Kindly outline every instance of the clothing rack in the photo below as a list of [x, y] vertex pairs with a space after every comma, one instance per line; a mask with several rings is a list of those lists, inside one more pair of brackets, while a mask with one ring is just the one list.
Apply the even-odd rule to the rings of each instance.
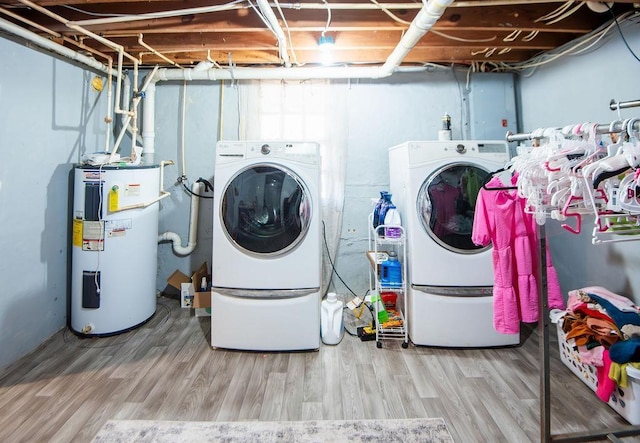
[[636, 100], [621, 102], [617, 102], [613, 99], [612, 99], [609, 105], [610, 110], [616, 110], [640, 106], [640, 100]]
[[[539, 251], [538, 256], [539, 306], [540, 317], [538, 322], [539, 338], [539, 359], [541, 363], [540, 376], [540, 441], [545, 443], [550, 442], [581, 442], [608, 439], [614, 442], [619, 441], [619, 437], [640, 435], [640, 426], [631, 425], [614, 429], [607, 429], [600, 431], [593, 431], [559, 434], [551, 434], [550, 380], [549, 333], [548, 284], [546, 268], [547, 238], [545, 224], [537, 224], [538, 247]], [[640, 119], [635, 119], [623, 121], [614, 121], [609, 124], [597, 124], [595, 130], [599, 134], [621, 132], [627, 129], [626, 125], [630, 123], [632, 130], [640, 130]], [[531, 140], [544, 138], [545, 129], [532, 132], [515, 134], [508, 132], [505, 139], [509, 142]], [[640, 100], [631, 102], [617, 103], [615, 109], [626, 107], [640, 106]], [[552, 130], [558, 129], [548, 128]]]
[[[626, 125], [628, 121], [632, 121], [632, 129], [636, 131], [640, 130], [640, 119], [630, 119], [624, 121], [618, 120], [614, 121], [609, 124], [596, 124], [596, 128], [595, 132], [598, 134], [617, 133], [627, 130]], [[517, 133], [515, 134], [510, 131], [507, 132], [506, 139], [509, 142], [524, 141], [545, 138], [544, 132], [548, 130], [559, 130], [563, 128], [548, 128], [544, 130], [527, 133]], [[581, 133], [585, 129], [580, 125], [574, 125], [573, 128], [579, 128]], [[638, 101], [636, 106], [640, 106], [640, 101]]]

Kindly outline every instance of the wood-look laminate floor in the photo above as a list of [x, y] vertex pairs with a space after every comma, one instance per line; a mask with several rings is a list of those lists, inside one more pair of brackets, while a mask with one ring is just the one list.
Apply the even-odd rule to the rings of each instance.
[[[517, 347], [489, 349], [448, 349], [410, 346], [404, 350], [399, 341], [387, 341], [380, 350], [374, 341], [364, 342], [348, 334], [338, 346], [321, 346], [320, 351], [292, 353], [257, 353], [210, 349], [210, 318], [195, 318], [190, 310], [180, 309], [178, 300], [160, 297], [156, 315], [139, 329], [113, 337], [82, 339], [67, 330], [59, 332], [36, 350], [0, 373], [0, 442], [90, 441], [107, 419], [145, 419], [203, 421], [349, 419], [444, 417], [456, 442], [540, 442], [539, 407], [539, 354], [537, 329], [523, 328], [523, 344]], [[551, 427], [554, 434], [625, 427], [627, 423], [569, 371], [560, 361], [556, 337], [551, 333]], [[623, 441], [638, 441], [634, 436]]]

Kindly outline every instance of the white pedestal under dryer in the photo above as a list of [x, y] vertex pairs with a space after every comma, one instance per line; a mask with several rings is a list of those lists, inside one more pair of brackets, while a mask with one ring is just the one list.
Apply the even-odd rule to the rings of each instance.
[[213, 347], [258, 351], [292, 351], [318, 349], [320, 342], [321, 216], [320, 195], [319, 144], [312, 142], [221, 141], [217, 143], [214, 185], [213, 248], [212, 266], [211, 343]]
[[493, 328], [493, 264], [491, 247], [477, 247], [471, 240], [475, 204], [479, 188], [489, 173], [502, 167], [509, 159], [508, 144], [503, 141], [411, 141], [389, 148], [390, 186], [393, 201], [400, 211], [407, 238], [408, 303], [407, 310], [410, 340], [417, 345], [451, 347], [491, 347], [519, 344], [520, 334], [500, 334]]

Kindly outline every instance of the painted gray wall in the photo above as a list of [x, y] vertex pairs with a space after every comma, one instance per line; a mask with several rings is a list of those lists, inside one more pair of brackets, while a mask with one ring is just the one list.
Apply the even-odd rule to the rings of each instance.
[[4, 289], [0, 293], [0, 369], [32, 350], [66, 324], [67, 303], [69, 172], [85, 150], [95, 151], [97, 146], [103, 149], [105, 132], [102, 120], [107, 110], [99, 94], [89, 87], [93, 74], [69, 63], [24, 47], [6, 39], [0, 39], [0, 52], [5, 60], [12, 62], [0, 64], [0, 143], [3, 154], [0, 166], [0, 280]]
[[[519, 83], [522, 117], [522, 130], [526, 132], [543, 127], [558, 127], [585, 122], [608, 123], [618, 118], [618, 113], [609, 109], [611, 98], [620, 101], [636, 100], [640, 98], [638, 83], [640, 76], [640, 62], [629, 53], [617, 31], [613, 29], [611, 39], [595, 51], [584, 55], [567, 57], [538, 68], [531, 77], [522, 77]], [[594, 285], [603, 286], [640, 301], [640, 249], [637, 242], [613, 243], [593, 245], [591, 241], [594, 217], [584, 217], [582, 234], [575, 235], [560, 227], [560, 223], [552, 220], [546, 224], [550, 247], [563, 291]], [[640, 29], [628, 25], [623, 32], [631, 48], [640, 56]], [[622, 118], [640, 117], [640, 107], [621, 110]]]

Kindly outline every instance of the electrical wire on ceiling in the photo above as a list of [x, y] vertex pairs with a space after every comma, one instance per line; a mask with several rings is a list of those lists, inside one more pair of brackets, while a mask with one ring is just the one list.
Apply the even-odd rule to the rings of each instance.
[[[574, 56], [583, 54], [612, 37], [609, 31], [626, 23], [637, 25], [640, 21], [640, 12], [636, 11], [628, 11], [589, 34], [566, 44], [558, 48], [535, 57], [525, 62], [517, 63], [505, 63], [503, 62], [495, 63], [492, 71], [509, 72], [517, 72], [526, 77], [532, 75], [536, 68], [568, 55]], [[524, 74], [523, 71], [529, 71]]]
[[214, 66], [219, 69], [222, 69], [222, 66], [215, 61], [215, 60], [211, 58], [211, 50], [209, 49], [207, 49], [207, 61], [211, 63]]
[[629, 45], [623, 33], [617, 18], [616, 17], [611, 7], [607, 4], [604, 5], [606, 5], [608, 10], [611, 15], [614, 22], [621, 38], [623, 42], [628, 50], [637, 61], [640, 61], [640, 59], [632, 49]]
[[[498, 38], [495, 36], [483, 39], [467, 39], [446, 34], [442, 32], [432, 29], [428, 32], [440, 36], [444, 38], [456, 41], [472, 43], [483, 43], [490, 42]], [[376, 0], [370, 0], [373, 4], [377, 5], [382, 12], [383, 12], [393, 20], [399, 23], [409, 26], [411, 22], [406, 21], [398, 17], [389, 10], [382, 5]]]
[[[156, 12], [152, 12], [140, 14], [120, 14], [114, 13], [106, 14], [87, 11], [70, 5], [60, 5], [66, 8], [93, 17], [99, 17], [95, 20], [86, 20], [74, 22], [75, 24], [86, 25], [91, 25], [103, 23], [108, 23], [154, 19], [182, 16], [195, 14], [219, 12], [236, 9], [245, 4], [244, 0], [234, 0], [226, 4], [192, 8]], [[100, 20], [101, 17], [105, 20]]]
[[555, 19], [563, 14], [571, 7], [574, 2], [573, 0], [567, 1], [553, 11], [549, 13], [534, 20], [534, 23], [541, 22], [549, 21]]
[[326, 6], [327, 10], [327, 19], [326, 24], [322, 32], [322, 36], [324, 36], [328, 30], [331, 22], [331, 9], [329, 3], [325, 0], [323, 0], [323, 2]]
[[573, 14], [582, 7], [585, 3], [583, 2], [579, 2], [575, 7], [569, 10], [563, 14], [552, 20], [546, 22], [545, 24], [548, 25], [554, 24], [572, 15]]

